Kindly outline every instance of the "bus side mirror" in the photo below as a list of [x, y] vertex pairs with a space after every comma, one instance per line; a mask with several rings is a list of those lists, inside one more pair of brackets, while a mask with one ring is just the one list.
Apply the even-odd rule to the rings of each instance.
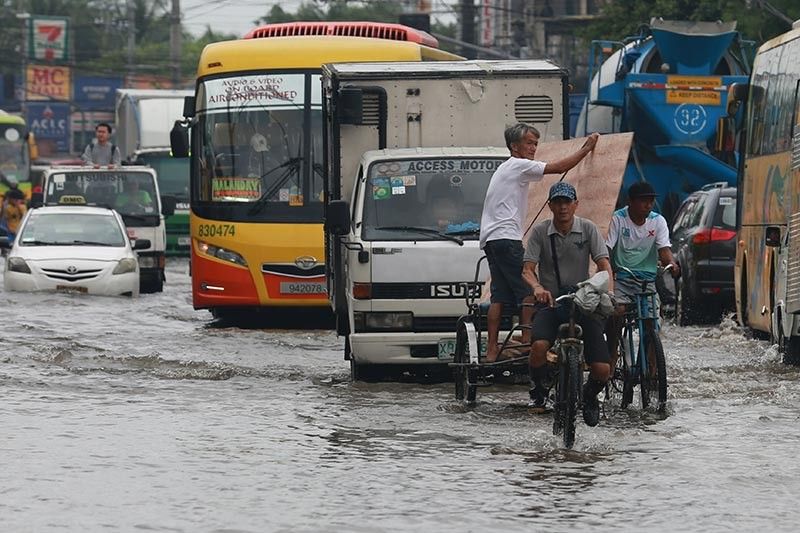
[[339, 236], [348, 234], [350, 230], [350, 214], [347, 200], [333, 200], [328, 204], [325, 222], [325, 226], [326, 232]]
[[349, 87], [344, 87], [339, 90], [338, 109], [338, 117], [340, 124], [362, 125], [363, 121], [363, 93], [361, 89]]
[[727, 108], [726, 110], [729, 117], [736, 114], [740, 106], [746, 103], [750, 87], [748, 83], [737, 82], [730, 85], [728, 89]]
[[160, 197], [161, 201], [161, 211], [164, 216], [167, 217], [173, 216], [175, 211], [177, 200], [174, 196], [168, 195], [163, 195]]
[[189, 156], [189, 138], [188, 127], [181, 121], [175, 121], [174, 125], [170, 133], [170, 141], [172, 156], [178, 158], [185, 158]]
[[765, 233], [765, 245], [769, 247], [780, 247], [780, 228], [775, 226], [767, 226]]
[[191, 118], [195, 116], [195, 96], [185, 96], [184, 99], [183, 113], [183, 117], [187, 118]]

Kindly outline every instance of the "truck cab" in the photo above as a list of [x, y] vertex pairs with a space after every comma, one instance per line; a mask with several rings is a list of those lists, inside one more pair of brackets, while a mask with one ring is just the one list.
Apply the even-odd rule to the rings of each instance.
[[131, 240], [145, 239], [150, 241], [150, 247], [138, 250], [141, 284], [141, 292], [162, 292], [165, 279], [165, 251], [166, 245], [165, 218], [174, 212], [174, 202], [169, 198], [161, 198], [155, 171], [151, 167], [135, 166], [95, 168], [86, 166], [50, 167], [44, 171], [42, 199], [33, 198], [32, 205], [41, 203], [45, 205], [69, 203], [72, 198], [77, 203], [110, 207], [119, 213], [125, 223], [128, 235]]

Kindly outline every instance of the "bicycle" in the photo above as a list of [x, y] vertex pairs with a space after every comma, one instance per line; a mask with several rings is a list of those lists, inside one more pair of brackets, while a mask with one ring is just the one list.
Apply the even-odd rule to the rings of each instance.
[[578, 409], [582, 406], [584, 359], [584, 347], [582, 339], [582, 328], [576, 321], [575, 293], [570, 293], [556, 298], [556, 304], [568, 301], [570, 306], [569, 320], [559, 326], [557, 337], [551, 349], [557, 356], [556, 368], [553, 435], [562, 435], [564, 446], [569, 449], [574, 445], [576, 427], [575, 423]]
[[[624, 409], [633, 403], [634, 388], [638, 385], [640, 389], [642, 409], [646, 409], [655, 403], [657, 411], [662, 412], [666, 409], [668, 383], [665, 356], [659, 333], [660, 326], [656, 303], [656, 291], [647, 287], [651, 284], [655, 286], [655, 281], [642, 279], [625, 266], [621, 268], [631, 275], [633, 280], [641, 284], [640, 290], [636, 293], [633, 305], [628, 305], [624, 314], [619, 344], [619, 352], [610, 386], [619, 390], [618, 381], [622, 381], [620, 406]], [[671, 264], [663, 270], [670, 271]]]

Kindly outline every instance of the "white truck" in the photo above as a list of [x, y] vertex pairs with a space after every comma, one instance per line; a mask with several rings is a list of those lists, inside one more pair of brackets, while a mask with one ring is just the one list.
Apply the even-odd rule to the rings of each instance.
[[[323, 115], [326, 121], [326, 267], [329, 297], [337, 318], [337, 333], [345, 338], [345, 359], [350, 361], [353, 379], [366, 379], [408, 371], [445, 371], [454, 351], [457, 318], [466, 311], [464, 283], [473, 281], [479, 257], [479, 224], [486, 190], [495, 168], [510, 156], [503, 137], [505, 126], [520, 121], [535, 125], [545, 141], [563, 140], [567, 135], [567, 72], [549, 61], [466, 61], [462, 62], [331, 64], [323, 66]], [[479, 280], [488, 278], [484, 261]]]
[[175, 202], [175, 213], [166, 219], [167, 255], [188, 255], [190, 248], [189, 213], [189, 158], [172, 158], [169, 135], [175, 121], [183, 116], [184, 97], [194, 95], [192, 90], [117, 89], [115, 113], [116, 133], [113, 141], [119, 147], [122, 159], [127, 164], [151, 166], [156, 172], [161, 194]]

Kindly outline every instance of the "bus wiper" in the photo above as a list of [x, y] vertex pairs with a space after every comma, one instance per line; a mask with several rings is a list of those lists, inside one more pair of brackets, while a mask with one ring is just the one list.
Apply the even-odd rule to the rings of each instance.
[[300, 164], [304, 159], [300, 157], [287, 159], [287, 161], [271, 169], [261, 176], [262, 180], [273, 172], [282, 168], [285, 169], [284, 173], [260, 196], [248, 211], [248, 215], [251, 216], [260, 212], [266, 204], [268, 200], [274, 196], [292, 176], [300, 174]]
[[375, 230], [396, 231], [414, 231], [426, 234], [436, 235], [450, 241], [455, 242], [461, 246], [463, 246], [463, 240], [453, 235], [441, 232], [441, 231], [425, 227], [409, 226], [381, 226], [374, 228]]

